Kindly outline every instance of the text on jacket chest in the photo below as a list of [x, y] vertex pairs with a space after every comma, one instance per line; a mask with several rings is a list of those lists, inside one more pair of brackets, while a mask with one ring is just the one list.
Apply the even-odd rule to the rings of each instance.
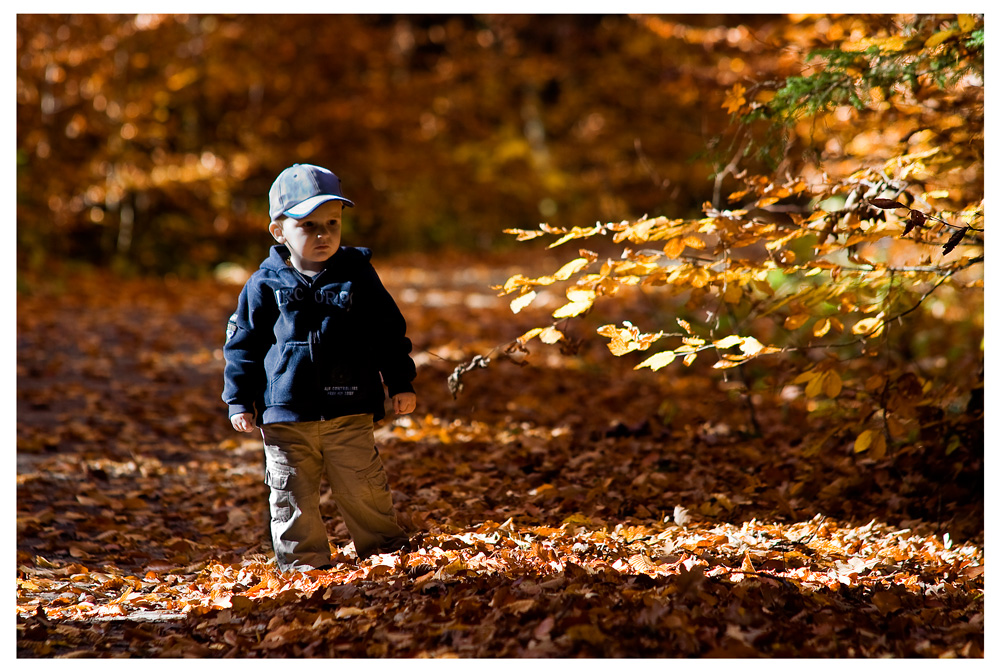
[[351, 304], [352, 295], [351, 291], [337, 287], [324, 287], [313, 290], [301, 286], [290, 288], [276, 288], [274, 292], [277, 305], [281, 306], [295, 302], [311, 301], [317, 304], [349, 308]]

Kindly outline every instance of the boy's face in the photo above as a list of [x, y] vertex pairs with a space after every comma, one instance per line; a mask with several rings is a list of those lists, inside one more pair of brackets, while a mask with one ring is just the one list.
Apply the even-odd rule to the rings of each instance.
[[300, 271], [321, 271], [325, 262], [333, 256], [340, 247], [341, 235], [342, 203], [338, 201], [328, 201], [318, 207], [310, 214], [300, 219], [285, 217], [279, 221], [271, 223], [269, 229], [275, 239], [286, 246], [290, 252], [292, 264]]

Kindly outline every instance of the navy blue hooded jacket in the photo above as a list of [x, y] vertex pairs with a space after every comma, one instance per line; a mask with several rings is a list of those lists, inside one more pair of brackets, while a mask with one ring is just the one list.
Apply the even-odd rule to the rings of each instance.
[[318, 420], [369, 412], [377, 420], [384, 417], [384, 382], [390, 395], [413, 391], [414, 367], [404, 318], [370, 263], [371, 250], [342, 246], [319, 273], [311, 278], [291, 267], [287, 247], [277, 244], [240, 292], [237, 310], [230, 319], [225, 346], [225, 380], [223, 399], [229, 406], [229, 416], [244, 412], [255, 413], [260, 423]]

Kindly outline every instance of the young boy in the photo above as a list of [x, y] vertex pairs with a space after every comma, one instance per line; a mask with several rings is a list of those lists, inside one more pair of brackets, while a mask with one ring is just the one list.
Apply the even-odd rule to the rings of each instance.
[[343, 196], [338, 176], [319, 166], [295, 164], [281, 173], [270, 188], [270, 232], [278, 244], [245, 285], [226, 332], [224, 401], [228, 404], [231, 424], [239, 432], [253, 432], [258, 422], [263, 436], [273, 544], [279, 568], [304, 571], [331, 566], [330, 546], [319, 508], [319, 487], [324, 470], [359, 557], [409, 548], [409, 539], [397, 523], [387, 478], [374, 441], [373, 423], [384, 416], [384, 382], [396, 414], [411, 414], [417, 403], [411, 382], [416, 375], [404, 318], [369, 262], [370, 250], [341, 246], [341, 208], [355, 205]]

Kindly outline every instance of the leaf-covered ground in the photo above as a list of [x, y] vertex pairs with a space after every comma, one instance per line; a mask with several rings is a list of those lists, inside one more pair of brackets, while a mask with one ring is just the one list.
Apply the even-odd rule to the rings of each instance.
[[[602, 339], [589, 338], [574, 357], [553, 347], [536, 349], [521, 367], [494, 352], [489, 367], [466, 373], [462, 395], [453, 399], [446, 381], [457, 365], [523, 333], [523, 324], [489, 288], [511, 274], [504, 265], [418, 259], [379, 268], [408, 318], [419, 369], [419, 413], [382, 424], [377, 434], [403, 524], [412, 530], [416, 551], [356, 561], [331, 499], [322, 499], [339, 562], [329, 571], [282, 575], [270, 561], [259, 440], [232, 432], [221, 401], [221, 340], [239, 286], [206, 281], [126, 279], [91, 272], [20, 278], [17, 319], [17, 650], [19, 657], [693, 657], [982, 657], [984, 653], [984, 545], [981, 461], [918, 446], [899, 449], [879, 462], [854, 454], [849, 444], [804, 457], [810, 429], [796, 400], [758, 399], [755, 407], [764, 437], [749, 435], [746, 406], [718, 377], [696, 367], [653, 374], [606, 355]], [[948, 465], [966, 460], [958, 478]]]

